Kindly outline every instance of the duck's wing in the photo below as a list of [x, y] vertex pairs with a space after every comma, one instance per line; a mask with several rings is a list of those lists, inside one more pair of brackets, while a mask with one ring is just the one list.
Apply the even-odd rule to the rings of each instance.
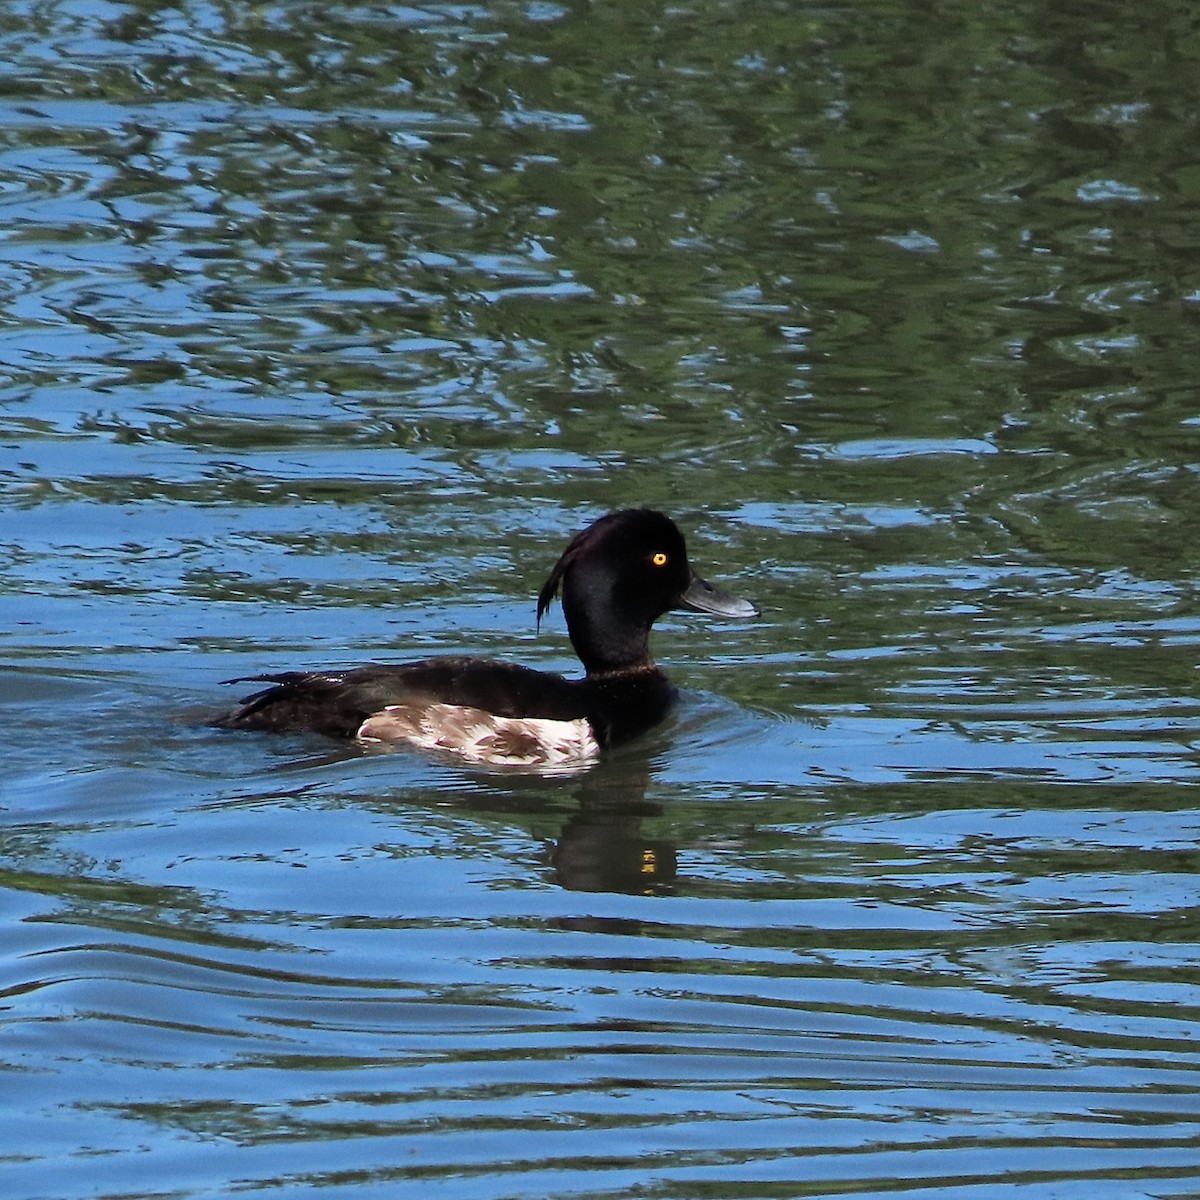
[[281, 731], [312, 731], [338, 737], [355, 737], [368, 719], [396, 706], [438, 705], [467, 708], [506, 717], [534, 717], [568, 721], [587, 716], [587, 690], [582, 683], [519, 665], [483, 659], [446, 657], [399, 665], [372, 665], [341, 671], [288, 672], [237, 678], [226, 682], [259, 682], [271, 685], [244, 698], [239, 707], [214, 722], [224, 728]]

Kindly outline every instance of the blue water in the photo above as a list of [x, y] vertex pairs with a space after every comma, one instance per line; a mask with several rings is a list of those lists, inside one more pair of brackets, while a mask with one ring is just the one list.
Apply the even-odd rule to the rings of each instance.
[[[12, 1200], [410, 1195], [470, 1198], [1050, 1197], [1122, 1200], [1200, 1195], [1197, 588], [1198, 442], [1197, 39], [1190, 7], [827, 5], [216, 6], [78, 2], [9, 6], [0, 21], [0, 720], [0, 1194]], [[586, 773], [548, 776], [296, 737], [231, 734], [204, 723], [240, 693], [222, 680], [262, 671], [473, 652], [575, 671], [559, 612], [535, 629], [534, 596], [570, 535], [604, 511], [633, 503], [664, 508], [683, 526], [698, 570], [762, 604], [754, 624], [670, 615], [653, 640], [683, 699], [668, 724]]]

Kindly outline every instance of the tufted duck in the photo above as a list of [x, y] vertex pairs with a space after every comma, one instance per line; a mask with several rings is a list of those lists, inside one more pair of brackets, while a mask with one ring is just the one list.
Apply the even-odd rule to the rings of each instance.
[[400, 665], [369, 665], [347, 670], [300, 672], [244, 677], [226, 682], [260, 681], [271, 683], [215, 723], [221, 727], [246, 730], [309, 731], [372, 742], [397, 742], [453, 752], [473, 761], [524, 766], [585, 765], [603, 750], [642, 734], [665, 718], [674, 699], [674, 688], [649, 654], [648, 633], [655, 620], [676, 607], [736, 618], [757, 617], [759, 608], [705, 582], [689, 568], [683, 534], [666, 515], [646, 509], [627, 509], [604, 516], [573, 538], [537, 597], [538, 624], [560, 589], [570, 640], [587, 673], [579, 680], [506, 662], [470, 657], [441, 657]]

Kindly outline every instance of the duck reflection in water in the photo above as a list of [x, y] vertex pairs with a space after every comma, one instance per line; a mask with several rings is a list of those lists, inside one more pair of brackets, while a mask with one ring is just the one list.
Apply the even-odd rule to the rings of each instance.
[[578, 808], [565, 822], [556, 842], [546, 844], [546, 856], [560, 885], [571, 891], [649, 894], [670, 892], [676, 878], [678, 857], [676, 843], [663, 837], [650, 837], [644, 827], [646, 821], [662, 815], [663, 807], [645, 798], [650, 779], [649, 764], [643, 760], [642, 769], [635, 765], [610, 775], [604, 768], [579, 779]]

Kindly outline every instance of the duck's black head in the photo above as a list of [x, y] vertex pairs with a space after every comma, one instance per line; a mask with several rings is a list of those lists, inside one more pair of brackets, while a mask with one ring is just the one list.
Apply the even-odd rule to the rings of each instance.
[[646, 509], [628, 509], [606, 515], [578, 534], [567, 547], [539, 594], [537, 612], [539, 623], [561, 585], [563, 607], [571, 642], [589, 675], [653, 666], [648, 647], [648, 633], [654, 621], [671, 609], [686, 608], [732, 617], [758, 616], [757, 607], [708, 584], [693, 572], [688, 562], [684, 537], [675, 524], [662, 513]]

